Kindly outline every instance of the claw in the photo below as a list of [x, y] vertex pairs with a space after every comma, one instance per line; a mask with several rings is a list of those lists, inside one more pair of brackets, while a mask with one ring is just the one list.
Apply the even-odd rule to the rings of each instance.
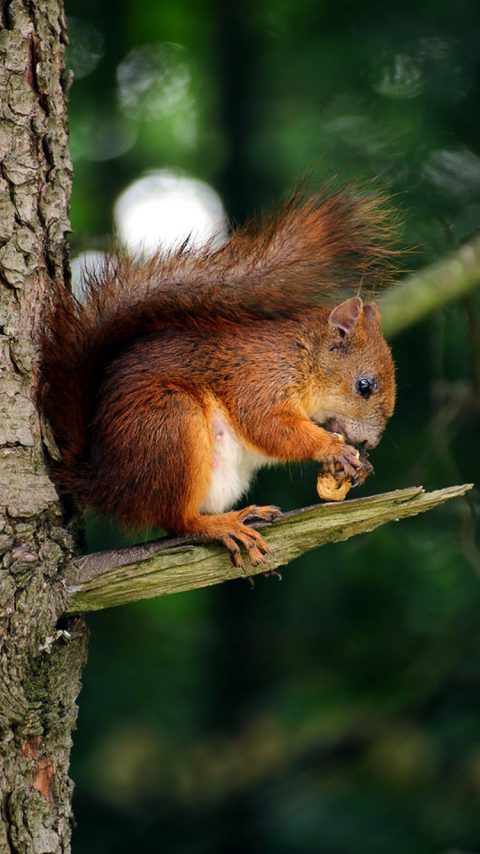
[[278, 569], [274, 569], [272, 570], [268, 570], [263, 573], [263, 577], [267, 578], [268, 577], [274, 577], [278, 579], [280, 581], [282, 581], [282, 574]]
[[232, 564], [237, 568], [244, 570], [245, 569], [243, 560], [240, 549], [235, 541], [232, 536], [224, 535], [218, 538], [222, 543], [229, 551]]

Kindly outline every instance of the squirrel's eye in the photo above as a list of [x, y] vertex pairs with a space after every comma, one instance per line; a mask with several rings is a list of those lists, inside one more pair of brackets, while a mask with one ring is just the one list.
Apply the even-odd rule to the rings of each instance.
[[367, 400], [375, 389], [376, 385], [375, 381], [365, 377], [362, 377], [357, 380], [356, 387], [357, 392], [364, 398]]

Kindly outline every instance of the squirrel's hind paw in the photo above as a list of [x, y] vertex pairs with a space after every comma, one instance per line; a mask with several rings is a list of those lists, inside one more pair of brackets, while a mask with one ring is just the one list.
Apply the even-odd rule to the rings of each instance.
[[209, 515], [199, 516], [190, 521], [186, 528], [186, 532], [194, 534], [195, 538], [206, 542], [211, 541], [217, 541], [223, 544], [229, 551], [232, 563], [235, 567], [245, 570], [241, 547], [246, 551], [250, 564], [255, 567], [268, 563], [267, 557], [271, 550], [268, 544], [262, 537], [259, 532], [245, 523], [247, 521], [271, 521], [281, 515], [279, 509], [271, 506], [262, 507], [250, 506], [240, 511], [234, 511], [217, 515]]
[[270, 505], [259, 507], [255, 505], [251, 505], [239, 512], [239, 518], [244, 522], [250, 523], [263, 521], [268, 522], [272, 522], [277, 519], [278, 519], [283, 515], [281, 509], [275, 506]]

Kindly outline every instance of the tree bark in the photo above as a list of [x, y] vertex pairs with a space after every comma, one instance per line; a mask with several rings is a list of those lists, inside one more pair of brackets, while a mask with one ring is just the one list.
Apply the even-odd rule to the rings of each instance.
[[63, 52], [66, 36], [61, 0], [2, 0], [1, 5], [0, 56], [0, 548], [0, 852], [51, 854], [70, 851], [72, 785], [68, 775], [71, 734], [77, 715], [76, 699], [86, 652], [87, 633], [82, 618], [57, 621], [65, 608], [65, 587], [61, 570], [73, 554], [73, 534], [63, 526], [56, 494], [45, 470], [41, 431], [34, 405], [37, 356], [34, 343], [44, 301], [53, 280], [68, 274], [67, 232], [72, 170], [68, 150]]

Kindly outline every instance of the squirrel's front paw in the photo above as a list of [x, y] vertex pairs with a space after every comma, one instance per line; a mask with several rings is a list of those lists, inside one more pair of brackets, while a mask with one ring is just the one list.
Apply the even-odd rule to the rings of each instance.
[[343, 440], [339, 437], [335, 437], [332, 449], [323, 459], [323, 471], [331, 474], [337, 480], [342, 480], [346, 477], [353, 481], [359, 472], [364, 468], [365, 462], [361, 459], [359, 451], [351, 445], [345, 444]]
[[323, 467], [317, 481], [317, 491], [320, 498], [329, 501], [343, 501], [350, 489], [363, 483], [369, 474], [373, 472], [373, 467], [369, 461], [365, 452], [360, 452], [352, 446], [344, 443], [343, 436], [334, 436], [338, 443], [334, 451], [325, 457], [323, 461]]

